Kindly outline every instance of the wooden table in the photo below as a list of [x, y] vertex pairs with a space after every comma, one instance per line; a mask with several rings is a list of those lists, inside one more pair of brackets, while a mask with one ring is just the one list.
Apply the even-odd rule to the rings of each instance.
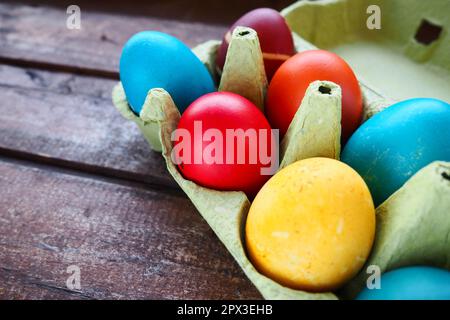
[[[152, 152], [134, 124], [123, 119], [111, 104], [111, 89], [118, 79], [118, 63], [122, 45], [133, 34], [139, 31], [154, 29], [173, 34], [191, 46], [210, 39], [219, 39], [234, 20], [250, 9], [268, 5], [280, 9], [291, 1], [213, 1], [162, 1], [156, 1], [143, 5], [135, 0], [92, 5], [89, 1], [75, 1], [81, 8], [81, 30], [66, 29], [66, 7], [71, 2], [55, 1], [1, 2], [0, 10], [0, 299], [252, 299], [261, 297], [193, 206], [167, 173], [160, 154]], [[73, 264], [80, 268], [81, 290], [66, 287], [67, 268]]]

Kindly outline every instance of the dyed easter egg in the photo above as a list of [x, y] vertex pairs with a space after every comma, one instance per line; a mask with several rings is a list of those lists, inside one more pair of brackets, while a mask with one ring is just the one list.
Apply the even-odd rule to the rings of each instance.
[[268, 8], [259, 8], [249, 12], [236, 21], [225, 35], [218, 52], [216, 63], [218, 69], [221, 71], [225, 63], [228, 47], [233, 30], [238, 26], [249, 27], [253, 29], [257, 32], [264, 60], [266, 74], [269, 81], [275, 72], [282, 63], [295, 53], [294, 45], [291, 31], [285, 20], [278, 11]]
[[207, 93], [215, 91], [213, 80], [207, 69], [188, 47], [176, 38], [167, 34], [155, 31], [145, 31], [136, 34], [129, 39], [123, 49], [120, 61], [120, 78], [128, 101], [134, 113], [139, 114], [146, 98], [148, 91], [154, 88], [163, 88], [170, 94], [181, 113], [187, 106], [199, 97]]
[[244, 191], [249, 197], [253, 197], [262, 186], [271, 177], [261, 169], [271, 167], [260, 154], [272, 156], [271, 128], [263, 113], [251, 102], [243, 97], [233, 93], [225, 92], [218, 92], [205, 95], [193, 102], [186, 110], [180, 119], [176, 133], [173, 154], [178, 167], [185, 178], [203, 186], [213, 189], [227, 191]]
[[277, 173], [264, 185], [255, 198], [249, 211], [245, 229], [247, 250], [251, 260], [259, 271], [281, 284], [292, 288], [314, 292], [330, 291], [340, 287], [355, 275], [367, 259], [373, 243], [375, 230], [375, 211], [370, 193], [363, 179], [351, 168], [345, 164], [336, 160], [325, 158], [311, 158], [293, 163]]
[[450, 300], [450, 272], [446, 270], [432, 267], [418, 266], [402, 268], [387, 272], [381, 276], [380, 282], [381, 288], [377, 289], [371, 289], [365, 288], [357, 297], [358, 300]]
[[272, 127], [280, 129], [280, 135], [283, 136], [286, 132], [300, 105], [307, 89], [310, 83], [317, 80], [324, 80], [331, 81], [339, 85], [342, 90], [342, 140], [345, 142], [360, 124], [363, 110], [362, 103], [362, 95], [357, 78], [350, 67], [345, 61], [335, 54], [324, 50], [310, 50], [297, 54], [285, 62], [278, 70], [270, 83], [268, 90], [266, 104], [266, 114]]
[[439, 100], [426, 98], [418, 98], [404, 101], [393, 105], [369, 119], [352, 136], [343, 150], [341, 157], [342, 161], [354, 168], [364, 179], [368, 185], [376, 205], [380, 205], [384, 201], [398, 189], [413, 175], [419, 170], [434, 161], [450, 161], [450, 104]]

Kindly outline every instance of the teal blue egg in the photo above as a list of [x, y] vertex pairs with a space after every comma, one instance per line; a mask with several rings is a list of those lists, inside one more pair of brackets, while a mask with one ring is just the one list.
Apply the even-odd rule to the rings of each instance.
[[397, 190], [413, 175], [422, 168], [434, 161], [450, 161], [450, 105], [444, 101], [428, 98], [418, 98], [397, 103], [377, 114], [361, 125], [348, 141], [341, 155], [341, 160], [356, 170], [363, 178], [369, 187], [375, 203], [378, 206]]
[[181, 113], [195, 100], [205, 94], [215, 91], [213, 79], [204, 65], [186, 45], [176, 38], [165, 33], [154, 31], [144, 31], [134, 35], [128, 40], [123, 49], [120, 61], [120, 78], [129, 104], [135, 113], [139, 114], [146, 98], [148, 91], [154, 88], [163, 88], [170, 94]]
[[358, 300], [450, 300], [450, 272], [446, 270], [432, 267], [417, 266], [402, 268], [387, 272], [381, 276], [380, 282], [381, 288], [377, 289], [371, 289], [365, 288], [357, 297]]

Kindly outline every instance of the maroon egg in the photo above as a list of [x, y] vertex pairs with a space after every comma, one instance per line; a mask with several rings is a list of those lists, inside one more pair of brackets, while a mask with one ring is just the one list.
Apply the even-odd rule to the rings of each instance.
[[234, 29], [238, 26], [250, 27], [257, 32], [264, 58], [265, 69], [267, 77], [270, 80], [280, 65], [295, 53], [291, 31], [285, 20], [278, 11], [268, 8], [260, 8], [249, 12], [236, 21], [225, 35], [218, 53], [216, 62], [217, 68], [221, 71], [224, 65], [231, 35]]

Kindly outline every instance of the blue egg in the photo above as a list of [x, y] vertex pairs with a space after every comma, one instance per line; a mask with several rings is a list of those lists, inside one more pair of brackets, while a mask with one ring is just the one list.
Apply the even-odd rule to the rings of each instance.
[[446, 270], [432, 267], [415, 266], [402, 268], [390, 271], [382, 275], [380, 281], [381, 289], [371, 289], [365, 288], [357, 297], [358, 300], [450, 300], [450, 272]]
[[176, 38], [167, 34], [155, 31], [145, 31], [136, 34], [128, 40], [123, 49], [120, 61], [120, 77], [128, 102], [135, 113], [139, 114], [146, 98], [148, 91], [154, 88], [164, 88], [171, 96], [181, 113], [195, 100], [202, 95], [215, 91], [214, 82], [206, 67], [202, 63], [186, 45]]
[[418, 98], [397, 103], [377, 114], [364, 123], [352, 136], [343, 150], [341, 160], [356, 170], [363, 178], [369, 187], [375, 203], [378, 206], [397, 190], [413, 175], [420, 169], [434, 161], [450, 161], [450, 105], [443, 101], [427, 98]]

